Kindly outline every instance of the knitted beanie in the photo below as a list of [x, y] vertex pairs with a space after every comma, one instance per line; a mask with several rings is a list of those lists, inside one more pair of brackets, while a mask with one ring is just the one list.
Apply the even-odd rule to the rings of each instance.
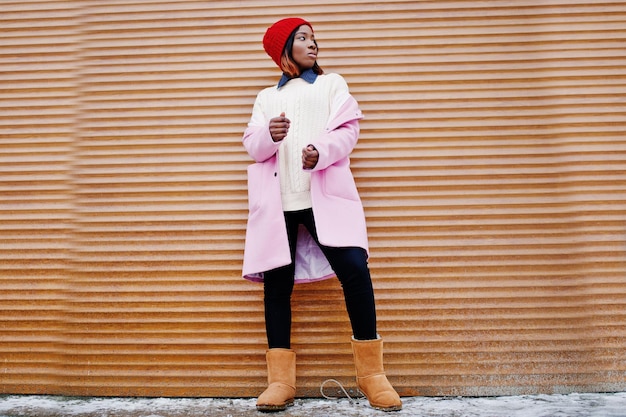
[[296, 17], [281, 19], [268, 28], [263, 38], [263, 44], [265, 51], [280, 68], [281, 57], [286, 43], [289, 37], [294, 30], [302, 25], [308, 25], [313, 30], [311, 24], [303, 19]]

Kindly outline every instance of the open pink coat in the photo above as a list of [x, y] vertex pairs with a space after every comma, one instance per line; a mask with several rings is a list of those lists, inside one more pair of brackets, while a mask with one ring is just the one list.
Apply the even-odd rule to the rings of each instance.
[[[334, 111], [324, 133], [312, 143], [319, 152], [319, 159], [315, 168], [311, 170], [311, 191], [312, 206], [319, 240], [323, 245], [336, 247], [354, 246], [369, 250], [364, 210], [350, 168], [349, 155], [357, 143], [359, 131], [359, 120], [363, 118], [357, 101], [349, 94], [343, 103]], [[282, 206], [278, 170], [277, 152], [281, 142], [274, 142], [270, 136], [267, 119], [265, 126], [249, 126], [244, 133], [243, 142], [245, 149], [256, 162], [248, 167], [248, 183], [249, 213], [246, 234], [243, 268], [243, 277], [253, 281], [263, 281], [263, 272], [291, 263], [290, 254], [285, 222]], [[305, 228], [301, 226], [298, 234], [295, 277], [296, 283], [311, 281], [333, 277], [334, 273], [323, 254]]]

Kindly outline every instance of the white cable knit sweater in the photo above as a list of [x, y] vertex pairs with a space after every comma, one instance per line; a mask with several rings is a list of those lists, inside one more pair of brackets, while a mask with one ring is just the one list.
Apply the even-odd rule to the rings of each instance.
[[293, 79], [279, 89], [272, 87], [263, 90], [258, 94], [253, 113], [252, 120], [259, 122], [262, 116], [266, 125], [271, 118], [279, 116], [283, 111], [291, 123], [288, 134], [279, 147], [278, 155], [283, 211], [291, 211], [300, 210], [312, 207], [310, 192], [310, 172], [302, 169], [302, 149], [311, 144], [315, 145], [315, 139], [323, 133], [338, 98], [348, 95], [348, 87], [344, 79], [339, 74], [324, 74], [319, 76], [313, 84], [299, 78]]

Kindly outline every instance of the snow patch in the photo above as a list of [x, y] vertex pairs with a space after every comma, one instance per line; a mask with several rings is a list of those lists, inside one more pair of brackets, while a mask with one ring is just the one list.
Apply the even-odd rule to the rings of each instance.
[[[626, 393], [599, 394], [589, 393], [577, 393], [558, 395], [533, 395], [490, 397], [415, 397], [403, 398], [403, 408], [400, 412], [387, 413], [371, 409], [365, 399], [353, 401], [346, 399], [335, 400], [319, 399], [296, 399], [294, 406], [272, 415], [276, 417], [318, 417], [331, 416], [360, 417], [500, 417], [626, 417]], [[271, 416], [255, 410], [256, 399], [190, 398], [87, 398], [44, 396], [11, 396], [0, 396], [0, 417], [205, 417], [226, 417]]]

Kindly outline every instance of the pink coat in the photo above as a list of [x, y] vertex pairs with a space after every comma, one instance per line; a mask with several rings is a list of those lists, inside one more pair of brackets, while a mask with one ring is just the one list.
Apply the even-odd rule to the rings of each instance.
[[[357, 143], [359, 131], [359, 120], [364, 118], [353, 96], [349, 96], [328, 123], [323, 134], [312, 143], [319, 152], [319, 159], [315, 168], [311, 170], [311, 191], [312, 206], [319, 240], [323, 245], [338, 247], [346, 246], [361, 247], [369, 251], [364, 210], [349, 165], [349, 155]], [[291, 263], [290, 253], [282, 205], [278, 171], [277, 151], [280, 144], [273, 141], [267, 126], [248, 126], [243, 137], [243, 144], [249, 154], [256, 162], [248, 167], [248, 183], [249, 213], [246, 234], [243, 268], [243, 277], [253, 281], [263, 281], [263, 272]], [[297, 283], [329, 278], [335, 276], [325, 257], [305, 228], [301, 226], [297, 243], [295, 279]]]

